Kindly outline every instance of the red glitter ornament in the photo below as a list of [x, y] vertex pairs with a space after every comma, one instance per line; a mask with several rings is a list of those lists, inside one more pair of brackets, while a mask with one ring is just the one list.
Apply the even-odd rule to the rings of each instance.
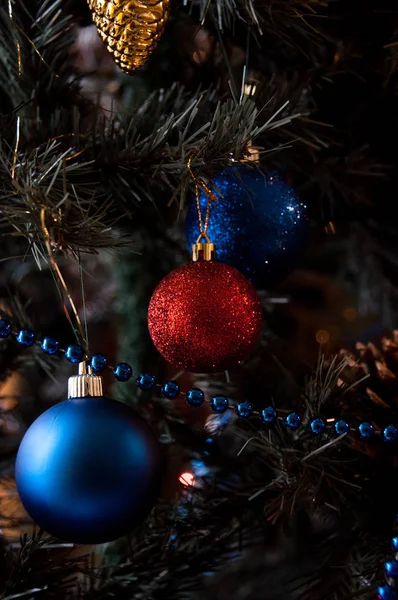
[[192, 372], [214, 372], [234, 367], [249, 356], [258, 341], [261, 329], [262, 312], [260, 302], [254, 287], [239, 271], [228, 265], [214, 261], [197, 260], [173, 271], [163, 279], [153, 293], [148, 309], [148, 325], [150, 334], [157, 349], [168, 362]]

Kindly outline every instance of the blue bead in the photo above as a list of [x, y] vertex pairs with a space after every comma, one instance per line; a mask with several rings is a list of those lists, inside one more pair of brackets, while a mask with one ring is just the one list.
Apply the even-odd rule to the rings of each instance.
[[301, 425], [301, 418], [299, 414], [295, 413], [291, 413], [285, 417], [284, 420], [286, 427], [291, 430], [297, 430]]
[[385, 441], [390, 442], [392, 442], [398, 439], [398, 429], [393, 425], [389, 425], [383, 430], [383, 434]]
[[393, 537], [391, 543], [392, 547], [394, 551], [398, 552], [398, 537]]
[[276, 420], [277, 416], [276, 409], [272, 406], [268, 406], [264, 408], [263, 408], [261, 412], [260, 418], [263, 423], [268, 424], [272, 423]]
[[30, 347], [34, 345], [35, 341], [35, 336], [34, 332], [30, 329], [21, 329], [18, 333], [16, 337], [16, 341], [21, 345], [26, 347]]
[[318, 417], [314, 417], [316, 418], [311, 419], [309, 425], [310, 431], [314, 434], [318, 435], [322, 434], [325, 430], [326, 426], [326, 424], [324, 420]]
[[384, 568], [387, 575], [394, 578], [398, 577], [398, 561], [394, 560], [390, 561], [389, 561], [384, 564]]
[[249, 417], [252, 413], [253, 412], [253, 408], [250, 402], [245, 401], [237, 404], [235, 410], [239, 417], [245, 418]]
[[215, 448], [216, 444], [214, 439], [210, 437], [205, 440], [205, 447], [204, 454], [207, 456], [209, 456]]
[[344, 420], [340, 419], [342, 420], [339, 420], [335, 421], [334, 426], [335, 431], [337, 435], [342, 435], [349, 432], [350, 431], [350, 427], [348, 423]]
[[35, 522], [47, 532], [63, 540], [78, 543], [98, 543], [111, 541], [122, 536], [139, 525], [151, 509], [159, 491], [162, 469], [161, 453], [157, 440], [149, 426], [129, 405], [103, 397], [73, 398], [55, 405], [40, 415], [27, 431], [18, 450], [15, 473], [18, 492], [25, 507]]
[[222, 414], [223, 413], [228, 409], [229, 403], [228, 398], [224, 396], [220, 395], [221, 396], [216, 396], [212, 397], [209, 404], [212, 411], [218, 414]]
[[6, 338], [10, 335], [12, 331], [12, 327], [10, 322], [8, 320], [4, 319], [0, 319], [0, 338]]
[[371, 438], [374, 434], [375, 430], [373, 425], [371, 423], [367, 422], [363, 422], [358, 426], [359, 433], [362, 438], [367, 439]]
[[46, 354], [51, 355], [55, 355], [59, 350], [59, 345], [58, 341], [53, 338], [49, 337], [44, 337], [41, 343], [41, 348]]
[[108, 363], [108, 361], [105, 355], [101, 354], [96, 354], [91, 357], [90, 361], [90, 365], [92, 369], [95, 373], [99, 373], [103, 371], [107, 367]]
[[[305, 207], [298, 197], [293, 187], [277, 174], [242, 165], [234, 165], [215, 175], [212, 182], [217, 201], [212, 203], [208, 232], [210, 239], [216, 244], [218, 260], [234, 266], [253, 282], [257, 288], [263, 289], [264, 284], [284, 279], [287, 273], [295, 267], [305, 246], [308, 226]], [[189, 200], [186, 221], [186, 237], [189, 253], [199, 234], [198, 217], [195, 196]], [[201, 189], [199, 200], [203, 215], [205, 213], [208, 201], [206, 193]]]
[[378, 600], [396, 600], [398, 599], [398, 595], [396, 591], [390, 586], [386, 584], [377, 588]]
[[164, 398], [170, 399], [174, 399], [178, 397], [180, 391], [180, 387], [178, 383], [172, 380], [171, 380], [164, 383], [161, 388], [161, 393]]
[[155, 384], [155, 377], [150, 374], [146, 373], [142, 374], [140, 374], [136, 381], [138, 387], [143, 390], [147, 391], [153, 388]]
[[204, 395], [203, 391], [197, 388], [191, 388], [186, 394], [186, 401], [189, 405], [194, 407], [202, 405], [204, 401]]
[[118, 363], [113, 370], [114, 377], [119, 381], [121, 382], [125, 382], [129, 380], [132, 376], [132, 370], [131, 366], [127, 363], [121, 362], [123, 363]]
[[74, 364], [77, 364], [83, 361], [84, 357], [84, 351], [82, 347], [78, 344], [73, 344], [68, 346], [65, 352], [65, 358], [70, 362]]

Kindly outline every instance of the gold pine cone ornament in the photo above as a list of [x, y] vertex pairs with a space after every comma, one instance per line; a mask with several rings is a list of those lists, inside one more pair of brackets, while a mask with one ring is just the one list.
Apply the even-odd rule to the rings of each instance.
[[92, 13], [93, 20], [100, 36], [105, 43], [109, 52], [113, 55], [115, 61], [125, 73], [131, 73], [143, 65], [155, 48], [163, 32], [170, 11], [170, 0], [88, 0], [89, 7]]

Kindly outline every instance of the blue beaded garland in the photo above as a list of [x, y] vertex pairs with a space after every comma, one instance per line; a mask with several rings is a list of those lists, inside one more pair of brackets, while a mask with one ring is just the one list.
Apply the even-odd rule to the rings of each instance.
[[18, 333], [16, 337], [16, 341], [21, 345], [26, 347], [30, 347], [34, 345], [35, 341], [35, 336], [34, 332], [30, 329], [21, 329]]
[[284, 419], [285, 424], [288, 429], [293, 430], [297, 430], [301, 425], [302, 420], [299, 414], [293, 412], [286, 416]]
[[221, 395], [212, 397], [209, 404], [212, 411], [218, 414], [221, 414], [227, 411], [229, 404], [228, 398], [224, 396]]
[[193, 407], [196, 407], [202, 405], [204, 401], [204, 395], [203, 391], [197, 388], [192, 388], [187, 391], [186, 396], [186, 400], [187, 404]]
[[260, 418], [263, 423], [266, 424], [270, 424], [276, 421], [277, 417], [276, 409], [272, 406], [268, 406], [263, 408], [260, 414]]
[[12, 332], [12, 328], [11, 324], [8, 320], [4, 319], [0, 319], [0, 338], [5, 338], [9, 337]]
[[127, 363], [122, 362], [117, 364], [113, 370], [114, 377], [119, 381], [122, 382], [127, 382], [132, 376], [132, 367]]
[[74, 364], [78, 364], [84, 360], [84, 351], [82, 347], [78, 344], [73, 344], [68, 346], [65, 352], [65, 358], [70, 362]]
[[390, 561], [389, 561], [384, 564], [385, 573], [389, 576], [394, 578], [398, 577], [398, 561], [394, 560]]
[[393, 537], [391, 543], [392, 547], [395, 552], [398, 552], [398, 537]]
[[51, 355], [55, 355], [59, 350], [59, 342], [53, 338], [49, 337], [45, 337], [42, 341], [41, 344], [41, 348], [46, 354]]
[[334, 426], [335, 431], [337, 435], [342, 435], [349, 432], [350, 431], [350, 427], [348, 423], [344, 420], [340, 419], [340, 420], [335, 421]]
[[104, 354], [96, 354], [91, 357], [90, 361], [90, 365], [92, 369], [95, 373], [99, 373], [103, 371], [104, 371], [108, 364], [108, 360]]
[[246, 401], [245, 402], [241, 402], [237, 404], [235, 409], [238, 416], [243, 418], [247, 418], [252, 414], [253, 410], [252, 404], [250, 402]]
[[398, 599], [398, 595], [396, 591], [390, 586], [386, 584], [377, 588], [378, 598], [380, 600], [396, 600]]
[[178, 383], [172, 380], [171, 380], [164, 383], [161, 388], [161, 393], [164, 398], [170, 399], [174, 399], [178, 397], [180, 391], [180, 387]]
[[367, 422], [363, 422], [359, 425], [358, 430], [360, 435], [362, 439], [367, 439], [371, 438], [374, 434], [375, 430], [373, 425], [371, 423]]
[[147, 373], [143, 373], [138, 376], [136, 382], [138, 387], [144, 391], [148, 391], [154, 387], [155, 383], [155, 377], [152, 375]]
[[[218, 260], [233, 266], [243, 273], [257, 287], [261, 288], [273, 282], [282, 280], [295, 266], [305, 245], [308, 225], [305, 208], [291, 185], [286, 182], [277, 174], [244, 165], [233, 165], [216, 175], [212, 181], [212, 190], [218, 200], [212, 204], [208, 235], [216, 246]], [[196, 198], [192, 197], [189, 202], [186, 220], [186, 234], [188, 251], [197, 239], [199, 232]], [[201, 188], [199, 199], [202, 214], [205, 213], [208, 200], [207, 195]]]
[[324, 420], [318, 417], [314, 417], [316, 418], [311, 419], [309, 423], [309, 427], [311, 432], [314, 434], [318, 435], [322, 434], [325, 430], [326, 426], [326, 424]]
[[384, 439], [388, 442], [392, 442], [397, 440], [398, 438], [398, 429], [393, 425], [388, 425], [383, 431], [383, 435]]

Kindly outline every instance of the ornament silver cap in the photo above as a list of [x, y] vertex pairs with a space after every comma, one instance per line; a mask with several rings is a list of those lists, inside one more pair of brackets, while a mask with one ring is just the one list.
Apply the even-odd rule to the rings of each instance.
[[87, 367], [86, 362], [84, 361], [79, 364], [79, 374], [75, 376], [70, 377], [68, 381], [68, 398], [77, 398], [90, 397], [103, 396], [102, 378], [92, 374], [91, 367]]

